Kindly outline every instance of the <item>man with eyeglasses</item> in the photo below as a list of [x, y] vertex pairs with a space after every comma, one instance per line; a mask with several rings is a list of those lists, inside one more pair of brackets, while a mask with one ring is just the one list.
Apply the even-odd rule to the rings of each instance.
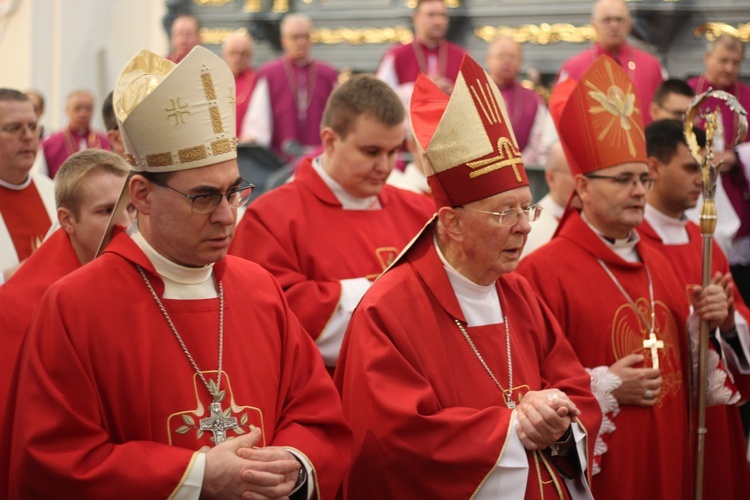
[[393, 265], [368, 290], [351, 319], [335, 376], [355, 439], [355, 462], [344, 484], [345, 499], [413, 498], [587, 498], [590, 458], [601, 415], [589, 388], [588, 378], [555, 320], [524, 279], [514, 273], [528, 232], [541, 209], [532, 200], [526, 173], [499, 90], [477, 63], [466, 56], [450, 98], [424, 74], [417, 80], [411, 102], [411, 120], [438, 212]]
[[5, 434], [10, 452], [10, 483], [9, 498], [65, 497], [192, 498], [289, 497], [293, 492], [301, 498], [333, 498], [349, 462], [351, 435], [341, 413], [340, 400], [314, 345], [288, 306], [276, 280], [259, 266], [226, 254], [234, 234], [236, 209], [248, 200], [252, 186], [240, 177], [237, 162], [232, 73], [224, 61], [203, 47], [196, 47], [178, 66], [146, 50], [133, 57], [117, 79], [113, 103], [132, 171], [112, 215], [111, 225], [124, 204], [133, 203], [139, 218], [126, 230], [116, 225], [104, 254], [49, 288], [29, 329], [18, 367], [16, 397], [8, 400], [13, 429]]
[[[591, 24], [596, 36], [595, 44], [565, 61], [559, 71], [556, 82], [558, 84], [569, 78], [579, 80], [591, 65], [602, 55], [607, 55], [617, 62], [627, 74], [632, 82], [640, 102], [644, 105], [651, 102], [656, 90], [665, 78], [666, 73], [657, 58], [645, 51], [635, 48], [627, 42], [627, 37], [632, 28], [632, 21], [627, 4], [622, 0], [599, 0], [594, 3], [591, 20]], [[649, 116], [644, 116], [643, 120], [647, 125], [652, 120]]]
[[0, 92], [0, 284], [7, 280], [41, 243], [55, 218], [54, 185], [47, 176], [30, 174], [39, 146], [38, 119], [30, 99], [23, 93], [14, 89], [2, 88]]
[[280, 41], [285, 55], [264, 65], [257, 72], [250, 96], [248, 108], [238, 135], [241, 142], [253, 142], [269, 149], [283, 159], [290, 160], [294, 158], [293, 150], [313, 151], [320, 143], [319, 131], [322, 115], [328, 98], [338, 82], [338, 71], [324, 62], [314, 59], [311, 55], [313, 26], [311, 19], [303, 14], [286, 14], [280, 24]]
[[303, 160], [293, 181], [261, 196], [249, 206], [239, 225], [230, 253], [256, 262], [268, 270], [279, 280], [291, 307], [309, 334], [314, 338], [326, 365], [333, 372], [343, 337], [353, 310], [374, 279], [382, 273], [433, 214], [433, 205], [427, 196], [386, 185], [404, 138], [404, 107], [398, 96], [386, 83], [371, 76], [356, 76], [333, 91], [324, 112], [320, 132], [324, 150], [320, 156]]
[[[701, 171], [686, 142], [683, 123], [675, 120], [659, 120], [649, 125], [645, 130], [649, 168], [656, 187], [647, 193], [644, 220], [637, 230], [647, 244], [651, 244], [669, 258], [672, 267], [679, 277], [687, 298], [693, 287], [702, 282], [701, 268], [703, 243], [699, 226], [685, 217], [685, 210], [696, 207], [701, 190]], [[749, 488], [746, 454], [747, 449], [738, 404], [709, 407], [706, 412], [705, 464], [711, 464], [704, 477], [704, 497], [727, 498], [742, 498]], [[721, 347], [723, 361], [731, 367], [736, 380], [744, 378], [746, 384], [750, 369], [750, 332], [747, 327], [750, 313], [733, 281], [725, 255], [714, 240], [712, 258], [712, 275], [717, 276], [730, 298], [728, 316], [719, 326], [719, 335], [712, 338], [712, 344]], [[708, 354], [715, 361], [719, 356], [713, 351]], [[705, 143], [705, 134], [700, 142]]]
[[[707, 320], [714, 329], [727, 316], [727, 298], [722, 286], [715, 284], [693, 290], [690, 300], [696, 314], [690, 314], [684, 289], [668, 261], [660, 252], [643, 243], [635, 228], [642, 223], [646, 194], [655, 182], [648, 171], [640, 105], [626, 72], [607, 56], [602, 56], [576, 83], [572, 80], [555, 89], [550, 104], [574, 179], [576, 197], [572, 200], [552, 241], [522, 260], [517, 271], [526, 277], [560, 322], [578, 356], [591, 375], [591, 388], [604, 412], [604, 422], [597, 440], [593, 486], [594, 497], [612, 499], [654, 498], [679, 499], [692, 497], [692, 450], [689, 414], [691, 360], [686, 330], [697, 330], [698, 318]], [[723, 392], [716, 391], [712, 405], [725, 403]]]

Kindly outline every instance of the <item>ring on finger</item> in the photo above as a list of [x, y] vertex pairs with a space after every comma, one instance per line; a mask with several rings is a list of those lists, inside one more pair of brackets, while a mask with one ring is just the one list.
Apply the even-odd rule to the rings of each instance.
[[648, 389], [646, 389], [645, 393], [644, 391], [643, 399], [649, 400], [654, 398], [654, 395], [652, 390]]
[[547, 400], [550, 401], [554, 400], [554, 399], [558, 398], [558, 397], [557, 393], [549, 393], [551, 394], [547, 394]]

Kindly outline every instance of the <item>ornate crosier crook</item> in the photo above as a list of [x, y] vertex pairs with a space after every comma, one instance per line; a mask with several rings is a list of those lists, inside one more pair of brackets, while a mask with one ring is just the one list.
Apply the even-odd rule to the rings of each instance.
[[[710, 110], [709, 97], [725, 102], [727, 107], [734, 113], [735, 137], [730, 146], [738, 144], [746, 137], [748, 127], [747, 113], [734, 96], [724, 91], [708, 90], [692, 100], [686, 116], [685, 127], [685, 136], [692, 154], [696, 161], [701, 166], [703, 202], [700, 217], [700, 225], [703, 243], [702, 268], [702, 284], [704, 288], [710, 284], [712, 253], [712, 240], [717, 221], [717, 216], [714, 196], [721, 162], [714, 162], [713, 142], [720, 117], [718, 107]], [[704, 463], [705, 439], [707, 431], [705, 425], [708, 341], [709, 328], [707, 320], [700, 322], [697, 398], [697, 408], [698, 414], [695, 481], [695, 499], [702, 499]], [[704, 118], [706, 130], [706, 154], [702, 158], [693, 128], [695, 118]]]

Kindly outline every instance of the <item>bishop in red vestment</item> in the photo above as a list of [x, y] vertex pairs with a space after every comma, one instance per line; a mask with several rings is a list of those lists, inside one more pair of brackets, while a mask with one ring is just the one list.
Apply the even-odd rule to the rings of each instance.
[[[44, 296], [28, 332], [19, 365], [16, 395], [8, 409], [12, 416], [9, 498], [48, 497], [236, 497], [251, 492], [269, 497], [334, 498], [350, 459], [351, 434], [342, 416], [339, 398], [312, 342], [289, 307], [277, 282], [256, 264], [226, 255], [236, 224], [236, 209], [248, 201], [251, 190], [237, 168], [233, 92], [233, 76], [224, 62], [205, 48], [197, 47], [177, 66], [148, 51], [141, 51], [126, 66], [115, 85], [114, 106], [133, 173], [114, 210], [110, 223], [131, 200], [140, 215], [126, 234], [118, 230], [102, 256], [54, 284]], [[174, 109], [191, 117], [178, 128], [166, 121], [155, 134], [154, 124], [175, 94], [182, 95], [184, 107]], [[151, 83], [147, 90], [132, 84], [145, 78]]]
[[[596, 461], [592, 487], [595, 497], [611, 499], [657, 498], [674, 500], [692, 497], [693, 461], [689, 420], [690, 377], [691, 365], [687, 335], [688, 305], [681, 285], [667, 259], [656, 250], [642, 242], [634, 228], [642, 222], [646, 191], [654, 182], [649, 176], [640, 105], [626, 72], [607, 56], [601, 57], [577, 82], [571, 81], [557, 88], [550, 101], [560, 138], [574, 176], [576, 195], [583, 209], [568, 206], [553, 240], [524, 258], [518, 268], [559, 321], [577, 355], [591, 375], [591, 385], [605, 416], [595, 449]], [[700, 316], [716, 324], [726, 318], [727, 301], [723, 288], [715, 284], [695, 291], [690, 300]], [[692, 327], [697, 332], [697, 320]]]
[[[588, 386], [589, 379], [548, 309], [538, 300], [525, 280], [511, 272], [517, 264], [524, 240], [539, 211], [532, 203], [525, 170], [499, 93], [479, 65], [466, 56], [451, 99], [424, 75], [417, 80], [411, 103], [411, 118], [439, 213], [364, 296], [349, 326], [335, 378], [355, 439], [355, 462], [344, 485], [344, 498], [590, 498], [587, 490], [593, 442], [602, 416]], [[470, 150], [451, 147], [461, 134], [486, 138], [472, 143]], [[477, 165], [496, 165], [503, 158], [505, 166], [478, 170]]]
[[[335, 366], [342, 338], [352, 311], [370, 283], [392, 263], [396, 256], [423, 226], [434, 212], [433, 204], [427, 197], [384, 184], [396, 160], [396, 152], [403, 141], [403, 106], [394, 92], [382, 82], [373, 78], [351, 80], [337, 89], [329, 101], [323, 125], [324, 152], [319, 158], [303, 160], [293, 181], [263, 195], [249, 206], [240, 224], [230, 252], [258, 263], [271, 272], [279, 281], [291, 306], [307, 331], [317, 342], [327, 366]], [[350, 122], [341, 121], [345, 117], [356, 116]]]

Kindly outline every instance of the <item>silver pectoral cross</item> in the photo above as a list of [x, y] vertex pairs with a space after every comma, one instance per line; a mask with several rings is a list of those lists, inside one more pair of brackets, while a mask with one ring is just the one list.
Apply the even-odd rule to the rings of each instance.
[[657, 369], [659, 368], [659, 364], [658, 349], [664, 349], [664, 343], [662, 340], [658, 340], [654, 332], [650, 332], [649, 339], [643, 341], [643, 347], [646, 349], [650, 349], [651, 353], [652, 361], [652, 367]]
[[238, 424], [236, 417], [225, 417], [222, 410], [220, 402], [215, 401], [210, 404], [210, 416], [200, 420], [200, 430], [207, 431], [213, 432], [215, 444], [218, 445], [226, 441], [226, 430], [236, 428]]

